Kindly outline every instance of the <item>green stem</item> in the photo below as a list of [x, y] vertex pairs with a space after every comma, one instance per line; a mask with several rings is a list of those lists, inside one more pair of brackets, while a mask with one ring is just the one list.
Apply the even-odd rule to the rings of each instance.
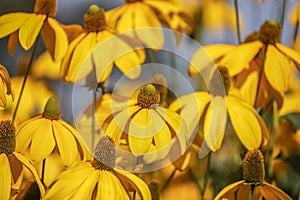
[[281, 15], [281, 19], [280, 23], [281, 25], [281, 29], [283, 29], [284, 20], [285, 16], [286, 6], [286, 0], [283, 0], [282, 11]]
[[33, 49], [31, 55], [29, 62], [29, 63], [26, 70], [24, 79], [22, 84], [21, 89], [17, 102], [12, 118], [12, 123], [14, 123], [16, 116], [20, 103], [23, 93], [26, 83], [28, 77], [32, 66], [33, 61], [37, 48], [40, 35], [40, 33], [39, 33], [34, 43]]
[[235, 10], [236, 23], [237, 33], [238, 44], [241, 44], [241, 37], [240, 26], [239, 13], [238, 4], [238, 0], [234, 0]]
[[295, 43], [297, 39], [298, 32], [299, 26], [299, 21], [297, 20], [294, 32], [293, 41], [292, 47], [294, 48], [295, 47]]
[[165, 183], [161, 189], [161, 192], [163, 192], [167, 187], [170, 183], [174, 177], [177, 170], [175, 169], [174, 169], [170, 176], [168, 178], [165, 182]]
[[276, 102], [274, 98], [273, 97], [271, 102], [272, 104], [271, 112], [272, 110], [272, 118], [270, 126], [270, 134], [271, 132], [270, 145], [268, 151], [268, 163], [267, 170], [269, 182], [273, 181], [272, 180], [273, 174], [273, 152], [275, 144], [276, 136], [276, 128], [278, 124], [278, 108]]
[[134, 191], [133, 196], [133, 200], [136, 200], [136, 191]]
[[262, 76], [264, 70], [264, 66], [266, 55], [268, 44], [263, 45], [265, 46], [264, 52], [261, 54], [260, 63], [261, 61], [260, 66], [258, 77], [258, 81], [256, 90], [256, 94], [255, 98], [254, 107], [256, 107], [257, 102], [258, 98], [259, 90], [261, 82]]
[[206, 172], [204, 177], [204, 181], [202, 190], [200, 191], [201, 193], [201, 197], [204, 198], [205, 191], [208, 183], [209, 175], [210, 163], [211, 157], [211, 153], [209, 153], [207, 159], [208, 159], [207, 164]]

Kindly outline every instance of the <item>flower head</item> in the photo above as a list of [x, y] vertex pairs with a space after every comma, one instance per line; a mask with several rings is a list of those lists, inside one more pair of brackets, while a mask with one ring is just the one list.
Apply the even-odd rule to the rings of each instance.
[[36, 0], [34, 9], [34, 13], [22, 13], [24, 12], [11, 13], [0, 16], [0, 29], [2, 30], [0, 34], [0, 38], [10, 35], [8, 46], [8, 50], [10, 54], [14, 54], [14, 49], [19, 41], [21, 45], [26, 51], [30, 49], [36, 41], [39, 34], [41, 33], [45, 45], [47, 49], [50, 53], [53, 60], [58, 61], [62, 59], [65, 55], [67, 50], [68, 44], [68, 40], [67, 36], [65, 32], [58, 22], [53, 18], [56, 13], [56, 0]]
[[264, 162], [262, 153], [257, 149], [252, 149], [254, 150], [249, 150], [246, 154], [244, 158], [243, 165], [243, 170], [244, 180], [231, 184], [222, 189], [219, 193], [215, 198], [215, 200], [230, 199], [228, 200], [241, 199], [249, 199], [250, 195], [252, 200], [266, 199], [267, 200], [279, 199], [284, 200], [291, 200], [291, 198], [280, 189], [264, 181]]
[[[92, 72], [96, 73], [96, 76], [99, 83], [103, 82], [108, 78], [112, 71], [113, 65], [114, 64], [127, 76], [132, 79], [134, 79], [138, 77], [141, 71], [139, 65], [145, 61], [145, 53], [140, 43], [124, 35], [118, 34], [114, 29], [107, 27], [108, 23], [107, 23], [104, 10], [96, 5], [92, 5], [84, 16], [85, 29], [81, 30], [76, 38], [71, 42], [65, 58], [62, 63], [61, 77], [65, 81], [73, 83], [86, 77]], [[112, 49], [113, 46], [118, 46], [118, 48]], [[138, 69], [131, 70], [135, 68]]]
[[0, 180], [1, 184], [0, 191], [0, 199], [8, 199], [12, 196], [17, 195], [24, 189], [24, 183], [31, 181], [26, 179], [24, 175], [24, 171], [29, 170], [31, 178], [36, 181], [39, 189], [42, 195], [45, 193], [43, 185], [40, 180], [37, 173], [31, 163], [21, 154], [15, 152], [16, 140], [15, 136], [16, 130], [14, 126], [10, 120], [6, 121], [0, 121]]
[[[191, 99], [196, 98], [199, 104], [198, 108], [193, 109], [199, 109], [199, 122], [203, 127], [203, 137], [209, 148], [214, 151], [218, 150], [221, 146], [225, 133], [226, 124], [228, 115], [235, 131], [242, 144], [248, 149], [258, 148], [262, 143], [262, 139], [267, 135], [267, 129], [262, 119], [251, 106], [237, 95], [234, 89], [230, 89], [231, 81], [227, 70], [223, 67], [218, 67], [218, 70], [222, 78], [225, 89], [226, 95], [225, 97], [220, 96], [220, 92], [205, 92], [201, 91], [185, 95], [180, 97], [171, 104], [169, 108], [174, 111], [181, 112], [185, 109], [189, 109], [189, 103]], [[223, 119], [219, 118], [223, 115], [218, 114], [218, 117], [213, 114], [215, 109], [220, 113], [227, 112]], [[212, 127], [211, 125], [211, 120], [219, 120], [218, 126]]]
[[[58, 154], [59, 156], [57, 163], [62, 163], [62, 168], [68, 167], [81, 160], [88, 158], [89, 154], [82, 142], [76, 130], [61, 119], [60, 118], [60, 113], [58, 110], [56, 99], [53, 97], [51, 97], [46, 104], [43, 113], [38, 115], [27, 121], [22, 124], [19, 129], [16, 137], [17, 141], [16, 150], [22, 153], [28, 157], [35, 165], [40, 167], [39, 164], [53, 154]], [[50, 180], [50, 178], [45, 177], [45, 181], [46, 185], [50, 184], [54, 180]], [[40, 173], [40, 169], [37, 169]]]
[[[185, 148], [186, 144], [186, 139], [182, 135], [187, 133], [187, 128], [184, 120], [176, 113], [168, 109], [164, 108], [159, 104], [160, 100], [160, 94], [153, 84], [146, 84], [136, 91], [139, 91], [135, 98], [132, 98], [121, 106], [121, 103], [115, 102], [112, 106], [110, 114], [104, 116], [102, 115], [96, 115], [104, 133], [115, 141], [118, 146], [121, 142], [121, 140], [125, 140], [125, 144], [129, 146], [131, 152], [135, 155], [142, 155], [146, 153], [157, 153], [158, 158], [162, 159], [167, 156], [174, 141], [175, 137], [177, 138], [182, 152]], [[103, 102], [97, 108], [96, 113], [102, 114], [101, 113], [107, 103]], [[111, 102], [114, 99], [108, 100]]]
[[5, 67], [0, 64], [0, 108], [5, 108], [7, 106], [7, 102], [6, 95], [11, 95], [12, 99], [13, 101], [14, 99], [14, 97], [13, 90], [12, 90], [10, 78], [8, 72]]
[[62, 173], [52, 185], [46, 195], [44, 199], [64, 198], [91, 199], [94, 195], [96, 199], [129, 199], [129, 192], [134, 192], [135, 190], [140, 198], [146, 200], [151, 199], [151, 194], [146, 184], [138, 177], [125, 171], [114, 168], [115, 160], [115, 152], [114, 145], [115, 145], [111, 139], [104, 136], [100, 138], [95, 150], [94, 160], [82, 161], [76, 164]]
[[127, 0], [125, 4], [112, 10], [108, 11], [106, 15], [107, 17], [108, 24], [113, 27], [120, 32], [133, 31], [133, 34], [137, 36], [140, 41], [141, 41], [150, 48], [155, 49], [160, 49], [163, 47], [164, 39], [163, 32], [161, 29], [163, 23], [172, 29], [176, 31], [182, 32], [186, 30], [191, 33], [192, 29], [192, 19], [190, 15], [182, 8], [174, 3], [163, 0]]

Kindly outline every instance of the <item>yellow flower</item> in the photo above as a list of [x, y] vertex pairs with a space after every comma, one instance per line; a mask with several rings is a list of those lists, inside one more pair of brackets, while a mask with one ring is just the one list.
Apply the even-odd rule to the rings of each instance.
[[[27, 181], [31, 182], [36, 181], [42, 196], [45, 192], [43, 185], [40, 180], [36, 171], [32, 165], [27, 158], [26, 158], [21, 154], [15, 151], [16, 142], [15, 133], [16, 131], [14, 125], [8, 120], [6, 121], [1, 121], [0, 124], [0, 181], [1, 185], [0, 190], [0, 199], [7, 200], [21, 192], [24, 187]], [[24, 176], [24, 172], [29, 170], [31, 176], [29, 180], [26, 180]]]
[[237, 182], [227, 186], [221, 191], [219, 193], [215, 198], [215, 200], [220, 200], [225, 199], [229, 200], [242, 199], [248, 199], [251, 197], [252, 200], [257, 200], [261, 199], [272, 200], [276, 199], [285, 200], [291, 200], [291, 198], [280, 189], [264, 181], [265, 172], [264, 171], [264, 159], [262, 153], [257, 149], [249, 150], [246, 154], [244, 158], [243, 165], [243, 172], [244, 180]]
[[13, 90], [12, 90], [10, 78], [8, 72], [5, 67], [0, 64], [0, 108], [5, 108], [7, 106], [7, 102], [6, 95], [11, 95], [12, 99], [13, 102], [14, 98]]
[[260, 28], [258, 35], [258, 39], [251, 41], [245, 43], [240, 45], [233, 49], [230, 53], [226, 54], [220, 62], [220, 64], [227, 67], [231, 76], [234, 76], [238, 74], [244, 69], [248, 67], [251, 62], [256, 58], [258, 58], [259, 62], [263, 62], [263, 72], [271, 86], [276, 90], [280, 92], [285, 92], [288, 88], [289, 79], [291, 75], [292, 69], [291, 61], [295, 64], [299, 71], [300, 63], [300, 54], [292, 49], [289, 48], [279, 43], [279, 39], [281, 34], [281, 29], [280, 24], [273, 20], [269, 20], [264, 23]]
[[[120, 34], [118, 35], [116, 31], [108, 27], [105, 18], [104, 10], [95, 5], [92, 5], [84, 17], [86, 29], [82, 30], [81, 32], [71, 43], [66, 56], [64, 60], [63, 59], [61, 74], [63, 80], [72, 83], [85, 77], [86, 77], [94, 68], [97, 74], [98, 82], [102, 83], [108, 78], [111, 73], [114, 64], [127, 76], [132, 79], [136, 78], [141, 74], [140, 64], [144, 62], [145, 58], [145, 53], [140, 43]], [[113, 46], [118, 48], [111, 49]], [[130, 71], [135, 68], [137, 68], [136, 70]]]
[[[27, 121], [22, 124], [19, 129], [16, 136], [17, 143], [16, 148], [17, 151], [22, 153], [28, 157], [36, 166], [40, 166], [40, 163], [45, 160], [47, 166], [47, 158], [51, 155], [57, 153], [59, 156], [63, 164], [63, 167], [69, 167], [75, 163], [81, 160], [88, 158], [89, 154], [82, 142], [77, 131], [60, 118], [60, 111], [59, 113], [56, 100], [54, 97], [50, 97], [46, 105], [43, 113], [38, 115]], [[45, 176], [45, 184], [49, 185], [53, 180], [48, 179]], [[41, 169], [37, 169], [39, 173]]]
[[55, 63], [51, 57], [50, 53], [47, 51], [43, 53], [34, 61], [31, 71], [33, 75], [39, 78], [44, 78], [55, 79], [59, 79], [60, 77], [60, 71], [61, 61], [56, 62]]
[[[224, 137], [225, 127], [227, 120], [227, 113], [224, 120], [220, 119], [221, 115], [215, 116], [213, 111], [216, 110], [220, 113], [227, 112], [230, 118], [233, 127], [241, 143], [248, 149], [258, 148], [262, 143], [262, 137], [266, 134], [267, 130], [263, 121], [253, 108], [242, 99], [235, 95], [235, 91], [230, 89], [231, 82], [229, 77], [228, 70], [224, 67], [218, 67], [223, 80], [226, 94], [226, 97], [216, 95], [201, 91], [186, 95], [180, 97], [170, 105], [170, 109], [178, 112], [181, 109], [189, 109], [189, 103], [192, 98], [196, 98], [199, 105], [199, 118], [201, 125], [203, 119], [203, 136], [206, 143], [211, 150], [215, 151], [220, 148]], [[213, 127], [211, 125], [212, 120], [219, 120], [218, 125]], [[226, 103], [226, 108], [221, 106]]]
[[98, 114], [102, 112], [102, 106], [97, 107], [96, 113], [97, 113], [98, 121], [103, 123], [100, 124], [104, 133], [115, 141], [118, 146], [121, 142], [121, 139], [125, 139], [128, 146], [129, 144], [130, 151], [135, 155], [142, 155], [146, 153], [153, 153], [160, 159], [165, 158], [174, 142], [179, 143], [180, 147], [180, 151], [185, 151], [186, 143], [186, 138], [182, 135], [187, 134], [188, 130], [184, 120], [176, 113], [159, 105], [160, 99], [160, 95], [157, 89], [151, 84], [145, 84], [139, 91], [137, 98], [133, 98], [120, 105], [120, 104], [112, 105], [112, 114], [102, 119], [101, 115]]
[[10, 35], [8, 46], [8, 50], [10, 54], [14, 54], [14, 50], [19, 40], [21, 45], [25, 50], [29, 50], [32, 46], [38, 37], [39, 33], [41, 33], [46, 47], [55, 61], [61, 60], [67, 52], [68, 44], [68, 40], [67, 36], [65, 32], [58, 22], [53, 18], [56, 14], [56, 0], [36, 0], [34, 11], [34, 13], [22, 13], [24, 12], [11, 13], [0, 16], [0, 30], [1, 28], [0, 38]]
[[132, 192], [136, 191], [141, 200], [150, 200], [151, 196], [150, 192], [146, 184], [138, 177], [125, 171], [114, 168], [116, 159], [115, 154], [115, 147], [112, 141], [104, 135], [99, 141], [96, 147], [94, 158], [93, 160], [79, 162], [61, 174], [50, 188], [44, 198], [45, 200], [50, 199], [92, 199], [94, 196], [96, 200], [121, 199], [130, 199], [128, 192]]
[[155, 49], [161, 49], [164, 43], [164, 39], [163, 32], [161, 28], [163, 23], [167, 24], [170, 28], [176, 31], [182, 32], [186, 30], [191, 33], [193, 23], [191, 17], [185, 10], [173, 3], [165, 0], [126, 0], [125, 4], [121, 6], [109, 11], [106, 13], [108, 24], [113, 27], [120, 32], [124, 32], [132, 30], [134, 31], [132, 33], [138, 37], [140, 41], [141, 41], [150, 48]]
[[220, 32], [226, 28], [224, 27], [229, 27], [233, 30], [235, 30], [236, 26], [235, 10], [234, 9], [231, 4], [225, 1], [213, 0], [204, 0], [200, 6], [201, 12], [202, 26], [207, 29], [213, 29]]
[[[42, 110], [46, 101], [47, 101], [49, 97], [54, 96], [54, 92], [51, 90], [50, 86], [46, 84], [46, 83], [31, 76], [28, 76], [25, 88], [24, 89], [23, 96], [21, 100], [20, 105], [27, 105], [25, 106], [19, 106], [19, 113], [16, 117], [14, 124], [18, 128], [20, 124], [29, 119], [34, 113], [35, 115], [36, 110]], [[0, 110], [0, 115], [1, 119], [11, 119], [17, 102], [7, 98], [7, 106], [4, 110]], [[21, 86], [24, 78], [23, 76], [16, 76], [11, 79], [12, 86], [13, 92], [14, 90], [17, 94], [16, 99], [20, 93]]]

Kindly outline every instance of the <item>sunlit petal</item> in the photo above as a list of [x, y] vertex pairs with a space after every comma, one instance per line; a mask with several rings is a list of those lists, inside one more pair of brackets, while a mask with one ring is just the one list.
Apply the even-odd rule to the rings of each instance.
[[151, 197], [151, 194], [147, 186], [144, 181], [143, 181], [135, 175], [128, 172], [115, 169], [117, 172], [116, 176], [117, 175], [126, 189], [132, 188], [132, 189], [136, 190], [139, 196], [142, 200], [145, 199], [147, 199]]
[[223, 59], [220, 61], [220, 65], [226, 66], [228, 68], [230, 76], [234, 76], [239, 73], [246, 67], [247, 67], [250, 62], [258, 53], [262, 47], [263, 43], [259, 41], [252, 41], [254, 42], [245, 43], [238, 46], [225, 55]]
[[46, 15], [33, 15], [25, 21], [20, 28], [19, 34], [19, 38], [21, 46], [26, 50], [30, 49], [33, 44], [36, 40], [38, 35], [40, 32], [46, 18]]
[[11, 172], [8, 160], [5, 154], [3, 153], [1, 153], [0, 156], [0, 174], [1, 172], [0, 179], [0, 186], [1, 184], [0, 191], [0, 195], [1, 199], [5, 200], [10, 198], [11, 186], [11, 181], [12, 175], [11, 177]]
[[285, 92], [288, 88], [288, 84], [291, 76], [291, 69], [289, 61], [286, 56], [281, 53], [272, 45], [268, 45], [265, 62], [265, 68], [264, 66], [265, 74], [266, 76], [271, 85], [277, 90], [281, 92]]
[[2, 38], [10, 34], [20, 28], [24, 22], [25, 22], [33, 15], [29, 13], [24, 13], [18, 12], [16, 13], [11, 13], [0, 16], [0, 30], [1, 30], [0, 34], [0, 38]]
[[241, 184], [246, 181], [243, 180], [241, 181], [239, 181], [234, 183], [227, 186], [219, 192], [217, 196], [216, 195], [215, 200], [222, 200], [222, 199], [226, 194], [228, 192], [231, 190], [236, 189]]
[[44, 119], [40, 119], [37, 127], [39, 127], [34, 131], [36, 132], [30, 132], [33, 134], [31, 143], [30, 148], [30, 156], [31, 160], [38, 162], [46, 158], [53, 150], [56, 144], [54, 138], [52, 130], [52, 124], [50, 120]]
[[237, 98], [233, 96], [227, 96], [227, 109], [234, 129], [238, 137], [242, 143], [246, 148], [250, 150], [251, 149], [259, 148], [261, 144], [262, 140], [262, 132], [260, 124], [257, 118], [256, 111], [248, 104], [240, 99]]

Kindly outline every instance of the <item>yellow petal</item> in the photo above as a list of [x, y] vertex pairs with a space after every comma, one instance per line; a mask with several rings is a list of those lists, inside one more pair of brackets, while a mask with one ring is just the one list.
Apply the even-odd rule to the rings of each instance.
[[33, 44], [36, 40], [39, 33], [44, 23], [44, 21], [46, 17], [46, 15], [38, 15], [34, 14], [36, 15], [31, 15], [31, 16], [28, 20], [24, 22], [20, 28], [19, 34], [19, 38], [21, 46], [26, 50], [30, 49]]
[[234, 49], [235, 46], [234, 45], [224, 44], [216, 44], [214, 45], [209, 45], [201, 47], [196, 51], [191, 60], [190, 63], [188, 71], [190, 75], [199, 74], [200, 71], [206, 67], [212, 66], [214, 63], [214, 61], [222, 57], [227, 53], [233, 49]]
[[92, 194], [95, 188], [97, 181], [98, 183], [99, 177], [98, 173], [96, 170], [92, 170], [94, 171], [91, 171], [76, 191], [72, 196], [72, 200], [77, 200], [92, 199]]
[[220, 65], [226, 66], [229, 70], [230, 76], [234, 76], [241, 72], [245, 67], [247, 67], [250, 62], [258, 53], [262, 47], [263, 43], [259, 41], [252, 41], [254, 42], [245, 43], [238, 46], [225, 55], [223, 59], [220, 61]]
[[[80, 80], [88, 75], [92, 70], [92, 65], [93, 67], [92, 61], [90, 56], [89, 56], [94, 47], [97, 43], [95, 43], [96, 37], [96, 33], [91, 32], [86, 35], [75, 47], [69, 62], [69, 68], [66, 77], [65, 77], [67, 81], [74, 82]], [[73, 42], [75, 43], [79, 41], [75, 40], [71, 43], [70, 48], [71, 48]]]
[[281, 53], [272, 45], [268, 45], [264, 67], [264, 71], [267, 78], [271, 85], [277, 90], [281, 92], [285, 92], [288, 88], [288, 84], [291, 76], [291, 67], [289, 61], [286, 56]]
[[89, 162], [79, 162], [74, 166], [63, 172], [54, 183], [50, 189], [49, 189], [44, 197], [44, 199], [54, 200], [65, 199], [66, 200], [68, 196], [70, 200], [74, 194], [78, 189], [84, 182], [89, 175], [95, 171], [95, 170], [91, 165]]
[[[75, 49], [80, 42], [86, 37], [87, 33], [81, 33], [80, 35], [73, 40], [70, 44], [67, 52], [63, 60], [61, 68], [61, 76], [64, 81], [66, 81], [65, 79], [68, 73], [70, 66], [70, 62], [71, 64], [73, 54], [75, 50]], [[73, 68], [72, 70], [74, 70]]]
[[259, 72], [255, 71], [251, 73], [247, 76], [247, 78], [243, 84], [240, 88], [239, 90], [242, 97], [248, 104], [253, 106], [255, 101], [257, 87], [258, 77], [258, 73]]
[[19, 152], [24, 153], [28, 147], [32, 140], [33, 135], [36, 131], [36, 129], [39, 129], [39, 126], [41, 119], [42, 121], [41, 117], [36, 117], [34, 118], [29, 120], [22, 124], [19, 129], [16, 135], [16, 151]]
[[70, 130], [63, 128], [65, 127], [61, 125], [59, 121], [53, 120], [52, 123], [53, 123], [52, 127], [55, 138], [59, 153], [60, 153], [62, 159], [65, 166], [70, 167], [74, 162], [76, 157], [79, 153], [78, 151], [76, 142], [73, 136], [69, 131]]
[[27, 21], [29, 17], [30, 17], [34, 14], [17, 12], [18, 13], [11, 13], [0, 16], [0, 30], [1, 30], [0, 34], [0, 38], [2, 38], [8, 35], [17, 30], [21, 27], [23, 23]]
[[145, 182], [141, 179], [135, 175], [128, 172], [116, 169], [115, 170], [117, 173], [117, 175], [121, 181], [124, 185], [126, 189], [131, 188], [132, 188], [137, 191], [137, 193], [142, 200], [152, 199], [151, 198], [151, 194], [149, 189]]
[[248, 150], [261, 147], [260, 146], [262, 141], [262, 131], [258, 118], [256, 111], [248, 104], [241, 99], [229, 95], [228, 97], [227, 95], [227, 109], [234, 129], [237, 135], [241, 142]]
[[21, 154], [17, 152], [14, 152], [14, 154], [18, 160], [22, 163], [23, 163], [24, 166], [31, 172], [34, 177], [35, 181], [36, 181], [40, 191], [42, 197], [44, 196], [45, 192], [44, 186], [39, 177], [38, 172], [37, 174], [36, 170], [29, 160]]
[[238, 187], [238, 186], [244, 182], [246, 181], [243, 180], [241, 181], [239, 181], [231, 184], [227, 186], [219, 192], [217, 196], [216, 195], [215, 200], [222, 200], [224, 195], [229, 191], [234, 189]]
[[39, 119], [40, 123], [37, 126], [39, 127], [34, 131], [36, 132], [30, 132], [33, 134], [31, 143], [30, 148], [30, 159], [34, 161], [38, 162], [46, 158], [53, 150], [55, 146], [55, 140], [54, 140], [51, 120], [45, 119]]
[[211, 102], [208, 106], [204, 121], [204, 125], [203, 129], [205, 142], [206, 142], [208, 146], [212, 151], [216, 151], [217, 150], [221, 147], [224, 136], [225, 126], [226, 126], [227, 118], [225, 103], [225, 99], [223, 97], [219, 96], [212, 96], [211, 98]]
[[43, 28], [42, 30], [42, 34], [46, 47], [50, 53], [52, 57], [55, 62], [62, 60], [63, 59], [67, 51], [68, 47], [68, 39], [66, 34], [62, 27], [60, 26], [56, 20], [50, 17], [49, 17], [45, 23]]
[[161, 24], [153, 9], [151, 9], [148, 5], [141, 3], [134, 8], [134, 14], [135, 12], [134, 19], [133, 18], [135, 27], [133, 28], [137, 29], [134, 32], [143, 43], [148, 47], [154, 49], [161, 49], [163, 46], [164, 42], [164, 38], [163, 33], [161, 28]]
[[117, 199], [121, 197], [123, 198], [121, 199], [127, 199], [129, 200], [128, 194], [126, 192], [123, 186], [115, 175], [110, 172], [105, 170], [101, 170], [99, 174], [99, 179], [98, 186], [97, 195], [95, 199], [97, 200], [108, 199]]
[[299, 72], [300, 70], [300, 56], [299, 52], [295, 51], [295, 50], [285, 46], [279, 43], [276, 43], [276, 47], [281, 51], [281, 53], [285, 54], [285, 56], [286, 56], [293, 60], [296, 65], [296, 66]]
[[187, 140], [189, 140], [187, 132], [188, 132], [188, 129], [186, 123], [182, 117], [176, 113], [168, 109], [158, 106], [156, 109], [156, 110], [163, 119], [168, 126], [171, 134], [171, 138], [173, 139], [172, 143], [176, 143], [171, 145], [179, 144], [180, 149], [182, 155], [185, 152], [187, 143]]
[[11, 186], [12, 179], [11, 181], [12, 176], [9, 163], [7, 158], [5, 154], [3, 153], [1, 153], [0, 156], [0, 174], [1, 172], [0, 179], [0, 186], [1, 184], [0, 191], [0, 199], [6, 200], [10, 198]]

